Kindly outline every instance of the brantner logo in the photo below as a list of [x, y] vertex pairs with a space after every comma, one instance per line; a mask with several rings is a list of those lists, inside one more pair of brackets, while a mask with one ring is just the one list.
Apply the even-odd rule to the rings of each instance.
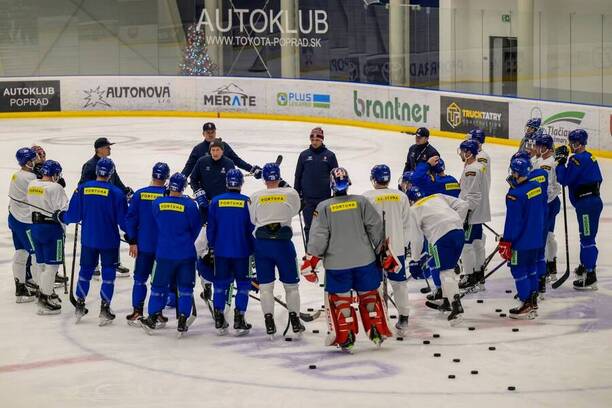
[[229, 84], [221, 87], [213, 91], [213, 93], [208, 95], [204, 95], [203, 100], [204, 105], [240, 107], [252, 107], [256, 106], [257, 96], [248, 95], [244, 90], [234, 83]]
[[380, 119], [384, 119], [395, 120], [404, 122], [423, 123], [427, 123], [428, 119], [429, 105], [416, 103], [410, 104], [402, 101], [397, 97], [388, 100], [366, 99], [360, 98], [357, 90], [353, 90], [354, 112], [358, 117], [372, 117]]
[[304, 107], [323, 108], [330, 108], [331, 102], [331, 96], [328, 94], [304, 93], [298, 92], [279, 92], [277, 95], [277, 105], [282, 106]]
[[170, 86], [114, 86], [106, 87], [96, 86], [98, 87], [83, 91], [85, 95], [83, 99], [85, 103], [83, 108], [100, 106], [111, 107], [111, 103], [109, 101], [121, 99], [150, 99], [157, 100], [158, 103], [168, 103], [171, 97]]

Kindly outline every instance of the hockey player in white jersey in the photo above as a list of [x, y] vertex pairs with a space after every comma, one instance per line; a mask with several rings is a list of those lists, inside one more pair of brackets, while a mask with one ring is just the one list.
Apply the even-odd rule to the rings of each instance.
[[[442, 288], [443, 303], [441, 309], [450, 310], [448, 317], [449, 323], [454, 326], [461, 322], [463, 311], [459, 295], [459, 290], [454, 269], [461, 255], [464, 244], [464, 234], [462, 227], [469, 208], [469, 202], [443, 194], [435, 194], [425, 197], [418, 187], [413, 186], [406, 192], [411, 204], [409, 229], [411, 248], [421, 248], [423, 244], [423, 236], [430, 244], [430, 267], [439, 269]], [[418, 261], [419, 255], [412, 255], [414, 261]]]
[[557, 165], [554, 156], [554, 145], [553, 138], [544, 132], [536, 136], [535, 141], [535, 150], [538, 157], [533, 164], [534, 168], [539, 168], [545, 170], [548, 174], [548, 180], [547, 199], [548, 207], [546, 227], [548, 232], [547, 235], [545, 252], [546, 260], [546, 268], [547, 276], [552, 280], [556, 280], [557, 269], [556, 264], [557, 248], [557, 244], [554, 232], [556, 218], [560, 211], [561, 206], [559, 196], [562, 190], [561, 185], [557, 182], [557, 178], [555, 169]]
[[296, 190], [290, 187], [278, 187], [281, 181], [280, 166], [275, 163], [268, 163], [263, 167], [262, 174], [267, 188], [256, 192], [250, 197], [251, 202], [249, 207], [251, 223], [255, 226], [253, 234], [255, 238], [255, 259], [257, 278], [259, 283], [262, 311], [264, 315], [266, 331], [269, 336], [273, 336], [277, 332], [274, 320], [274, 297], [275, 269], [279, 270], [279, 278], [285, 288], [286, 302], [293, 333], [300, 335], [305, 329], [299, 320], [300, 304], [300, 297], [298, 288], [299, 278], [296, 258], [297, 254], [292, 239], [293, 233], [291, 225], [293, 217], [298, 215], [300, 208], [300, 197]]
[[32, 206], [32, 221], [31, 234], [34, 242], [36, 262], [41, 266], [39, 277], [39, 285], [38, 314], [44, 315], [49, 314], [58, 314], [61, 310], [61, 304], [58, 297], [53, 292], [55, 278], [60, 266], [63, 262], [64, 248], [64, 230], [62, 225], [53, 219], [52, 214], [58, 211], [65, 211], [68, 207], [68, 199], [63, 187], [58, 182], [61, 178], [62, 166], [54, 160], [46, 160], [40, 169], [42, 178], [33, 180], [29, 183], [27, 194], [28, 201]]
[[[33, 171], [37, 155], [31, 148], [25, 147], [20, 149], [15, 153], [20, 169], [12, 175], [9, 190], [9, 209], [8, 224], [11, 231], [15, 250], [12, 266], [16, 289], [15, 294], [17, 303], [33, 302], [36, 297], [35, 291], [26, 286], [26, 265], [29, 256], [34, 254], [34, 246], [31, 237], [31, 224], [32, 220], [31, 209], [27, 201], [27, 191], [29, 183], [37, 178]], [[38, 277], [39, 265], [32, 265], [32, 276], [36, 287]]]
[[410, 204], [406, 195], [400, 191], [388, 187], [391, 177], [391, 171], [387, 165], [382, 164], [374, 166], [371, 170], [370, 180], [375, 188], [362, 194], [369, 199], [384, 220], [387, 241], [386, 246], [397, 259], [398, 264], [388, 265], [390, 268], [384, 268], [393, 290], [393, 297], [397, 306], [399, 314], [398, 320], [395, 326], [401, 336], [405, 336], [408, 327], [409, 309], [407, 279], [405, 267], [405, 245], [408, 240], [408, 236]]
[[462, 160], [465, 164], [460, 183], [461, 191], [459, 198], [469, 202], [469, 209], [464, 223], [465, 243], [461, 257], [463, 267], [464, 277], [459, 285], [460, 288], [472, 291], [484, 290], [484, 286], [480, 282], [484, 276], [484, 266], [485, 258], [484, 249], [476, 251], [474, 242], [483, 238], [482, 224], [490, 221], [489, 187], [485, 177], [486, 170], [483, 164], [477, 161], [479, 146], [475, 140], [464, 140], [459, 147], [459, 153]]

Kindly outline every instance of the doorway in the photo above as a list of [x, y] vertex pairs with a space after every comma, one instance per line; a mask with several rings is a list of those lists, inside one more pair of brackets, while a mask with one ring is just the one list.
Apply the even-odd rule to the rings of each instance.
[[517, 37], [498, 37], [490, 36], [490, 93], [496, 95], [513, 96], [517, 95]]

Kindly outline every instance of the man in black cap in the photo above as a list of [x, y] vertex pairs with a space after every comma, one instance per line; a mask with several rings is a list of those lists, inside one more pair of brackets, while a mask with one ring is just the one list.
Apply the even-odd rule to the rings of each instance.
[[434, 156], [440, 156], [439, 152], [434, 147], [429, 144], [429, 129], [422, 127], [415, 132], [415, 143], [409, 149], [403, 173], [410, 171], [414, 171], [417, 163], [422, 161], [425, 162], [430, 158]]
[[[85, 163], [82, 167], [81, 177], [78, 183], [79, 185], [87, 181], [96, 180], [96, 164], [101, 158], [110, 156], [112, 143], [105, 137], [99, 137], [94, 144], [95, 152], [94, 156]], [[110, 177], [109, 182], [123, 191], [129, 199], [133, 193], [131, 188], [124, 185], [116, 171]], [[125, 277], [129, 276], [129, 269], [119, 264], [117, 268], [118, 277]], [[94, 271], [94, 277], [99, 278], [100, 274], [99, 268]]]
[[[181, 173], [188, 177], [191, 175], [198, 159], [209, 154], [210, 147], [210, 143], [216, 139], [216, 128], [215, 124], [211, 122], [208, 122], [203, 125], [203, 133], [204, 141], [198, 144], [193, 149]], [[239, 168], [253, 174], [257, 179], [261, 178], [262, 170], [259, 166], [250, 164], [241, 159], [226, 142], [222, 142], [224, 146], [223, 153], [225, 157], [233, 161], [234, 165]]]

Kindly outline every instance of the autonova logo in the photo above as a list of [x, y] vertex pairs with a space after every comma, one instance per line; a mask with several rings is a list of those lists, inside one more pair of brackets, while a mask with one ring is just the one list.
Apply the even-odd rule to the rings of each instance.
[[155, 100], [159, 103], [169, 103], [171, 97], [170, 86], [112, 86], [106, 87], [96, 86], [98, 87], [83, 91], [85, 95], [83, 99], [85, 103], [84, 108], [100, 106], [111, 107], [111, 102], [119, 100], [136, 99], [140, 99]]
[[383, 119], [427, 124], [428, 120], [428, 113], [430, 109], [430, 105], [415, 103], [411, 104], [402, 101], [397, 97], [390, 100], [375, 100], [360, 98], [358, 93], [355, 89], [353, 92], [354, 112], [359, 117]]
[[255, 107], [257, 103], [257, 97], [252, 95], [247, 94], [244, 90], [234, 83], [230, 83], [215, 90], [212, 94], [204, 95], [203, 100], [203, 104], [206, 106], [221, 106], [241, 108], [242, 107]]
[[[573, 130], [580, 128], [586, 115], [586, 112], [580, 111], [564, 111], [552, 115], [542, 119], [541, 128], [545, 129], [545, 132], [552, 136], [556, 143], [566, 143], [568, 134]], [[543, 118], [542, 111], [538, 108], [533, 108], [531, 112], [531, 118]]]
[[277, 105], [285, 107], [289, 106], [294, 107], [330, 108], [331, 104], [331, 96], [328, 94], [306, 93], [298, 92], [279, 92], [277, 95]]

